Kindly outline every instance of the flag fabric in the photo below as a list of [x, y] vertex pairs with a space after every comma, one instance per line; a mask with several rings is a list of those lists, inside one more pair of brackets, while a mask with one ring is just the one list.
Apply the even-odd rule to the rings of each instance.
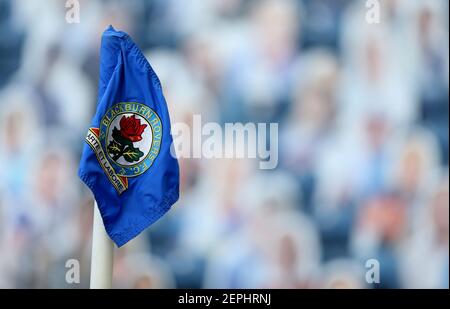
[[158, 77], [138, 47], [126, 33], [110, 27], [103, 32], [100, 53], [100, 70], [97, 109], [87, 134], [78, 172], [80, 178], [92, 191], [96, 200], [108, 235], [120, 247], [136, 236], [166, 213], [179, 198], [179, 169], [177, 159], [172, 156], [170, 150], [172, 139], [170, 131], [170, 121], [167, 106]]

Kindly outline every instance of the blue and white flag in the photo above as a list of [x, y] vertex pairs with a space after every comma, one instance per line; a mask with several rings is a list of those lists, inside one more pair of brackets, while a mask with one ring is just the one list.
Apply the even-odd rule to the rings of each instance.
[[162, 92], [160, 81], [141, 51], [125, 32], [117, 31], [111, 26], [103, 33], [100, 54], [100, 66], [99, 89], [97, 108], [86, 137], [86, 141], [80, 162], [79, 175], [83, 182], [91, 189], [97, 202], [107, 233], [119, 247], [136, 236], [166, 213], [179, 197], [179, 168], [177, 160], [171, 154], [170, 149], [172, 142], [170, 130], [170, 121], [166, 102]]

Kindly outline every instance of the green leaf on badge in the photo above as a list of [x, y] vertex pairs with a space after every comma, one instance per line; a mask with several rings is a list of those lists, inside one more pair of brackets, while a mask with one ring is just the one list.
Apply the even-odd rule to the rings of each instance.
[[109, 153], [114, 156], [120, 154], [121, 152], [121, 148], [122, 148], [120, 144], [113, 140], [111, 140], [107, 148], [108, 152]]
[[124, 138], [120, 132], [121, 131], [116, 128], [118, 127], [114, 127], [112, 134], [113, 139], [118, 143], [124, 146], [128, 146], [132, 147], [133, 145], [132, 141], [128, 140], [129, 139]]
[[126, 147], [128, 148], [125, 148], [123, 153], [122, 154], [125, 160], [130, 163], [135, 161], [139, 161], [139, 159], [145, 154], [137, 148], [130, 147]]

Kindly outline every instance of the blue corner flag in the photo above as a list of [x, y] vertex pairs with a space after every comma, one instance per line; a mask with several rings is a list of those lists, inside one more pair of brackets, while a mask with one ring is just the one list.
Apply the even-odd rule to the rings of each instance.
[[166, 213], [179, 198], [179, 169], [177, 159], [171, 155], [170, 148], [172, 141], [168, 110], [159, 79], [142, 53], [128, 35], [110, 26], [103, 34], [100, 52], [100, 71], [97, 109], [87, 134], [79, 168], [79, 177], [92, 191], [96, 200], [108, 235], [120, 247], [136, 236]]

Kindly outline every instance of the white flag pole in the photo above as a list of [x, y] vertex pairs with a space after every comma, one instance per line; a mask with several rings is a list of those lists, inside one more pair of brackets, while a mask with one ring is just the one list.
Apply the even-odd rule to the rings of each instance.
[[106, 233], [98, 207], [97, 202], [95, 202], [94, 205], [93, 231], [92, 248], [91, 267], [90, 288], [93, 289], [110, 289], [112, 284], [113, 260], [113, 242]]

